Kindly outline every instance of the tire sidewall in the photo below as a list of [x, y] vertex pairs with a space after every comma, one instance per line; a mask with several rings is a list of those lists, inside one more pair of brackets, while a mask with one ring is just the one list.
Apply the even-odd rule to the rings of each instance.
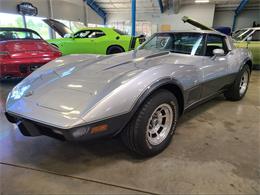
[[[123, 49], [121, 47], [117, 46], [112, 46], [108, 48], [107, 53], [108, 55], [113, 54], [122, 53], [123, 51]], [[114, 52], [115, 50], [118, 51], [120, 52]]]
[[[168, 145], [170, 142], [176, 128], [177, 123], [178, 119], [178, 103], [176, 97], [171, 93], [165, 90], [162, 91], [160, 91], [155, 94], [148, 100], [147, 105], [144, 105], [145, 114], [140, 117], [141, 118], [137, 117], [135, 127], [134, 131], [135, 130], [136, 131], [135, 135], [137, 135], [137, 140], [138, 144], [145, 154], [149, 155], [153, 155], [158, 153], [165, 149]], [[173, 120], [170, 131], [165, 139], [161, 143], [157, 145], [153, 145], [148, 141], [147, 134], [147, 125], [150, 118], [152, 114], [159, 105], [163, 104], [165, 103], [171, 106], [173, 114], [174, 114], [173, 119]], [[141, 108], [140, 112], [143, 112], [143, 109]]]
[[[250, 70], [248, 65], [246, 65], [248, 64], [244, 65], [240, 72], [236, 82], [236, 87], [235, 85], [236, 89], [236, 93], [238, 93], [235, 95], [239, 96], [240, 99], [242, 99], [245, 95], [247, 92], [249, 86], [250, 80]], [[240, 94], [240, 84], [242, 77], [245, 72], [246, 71], [248, 75], [248, 80], [247, 87], [244, 93], [242, 94]]]

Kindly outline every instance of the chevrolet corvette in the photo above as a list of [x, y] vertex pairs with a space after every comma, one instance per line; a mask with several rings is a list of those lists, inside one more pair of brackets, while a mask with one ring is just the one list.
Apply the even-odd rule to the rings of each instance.
[[104, 137], [120, 135], [128, 148], [139, 155], [146, 156], [154, 156], [166, 148], [170, 142], [176, 128], [178, 120], [182, 114], [194, 107], [220, 94], [224, 94], [227, 100], [236, 101], [240, 100], [246, 95], [252, 68], [251, 54], [248, 50], [234, 47], [231, 37], [212, 30], [193, 30], [191, 31], [177, 31], [156, 33], [136, 50], [126, 53], [107, 56], [93, 55], [72, 55], [59, 58], [38, 69], [16, 86], [9, 94], [6, 105], [6, 116], [9, 121], [17, 124], [22, 134], [26, 136], [37, 136], [44, 135], [63, 140], [86, 140]]

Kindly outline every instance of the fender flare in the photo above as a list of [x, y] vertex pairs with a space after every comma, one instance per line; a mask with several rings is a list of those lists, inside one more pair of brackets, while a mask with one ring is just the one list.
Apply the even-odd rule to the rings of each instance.
[[244, 59], [239, 68], [239, 70], [240, 72], [243, 68], [246, 63], [247, 65], [248, 60], [251, 64], [251, 67], [249, 67], [251, 72], [252, 70], [252, 64], [253, 66], [252, 60], [248, 57]]
[[169, 77], [165, 78], [163, 78], [147, 87], [138, 98], [137, 100], [132, 107], [128, 115], [127, 119], [122, 127], [115, 135], [117, 135], [121, 133], [122, 131], [127, 125], [131, 120], [140, 107], [149, 96], [162, 87], [168, 85], [172, 85], [176, 86], [180, 89], [182, 94], [183, 100], [184, 102], [184, 90], [180, 82], [175, 79], [173, 79]]

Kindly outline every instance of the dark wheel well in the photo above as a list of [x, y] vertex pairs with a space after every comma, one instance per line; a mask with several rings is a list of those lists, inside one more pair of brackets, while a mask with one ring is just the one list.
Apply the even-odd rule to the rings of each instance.
[[245, 65], [246, 63], [249, 67], [250, 69], [250, 73], [251, 72], [253, 68], [253, 64], [251, 60], [247, 60], [249, 61], [246, 61]]
[[182, 91], [177, 85], [171, 84], [167, 84], [162, 86], [158, 89], [165, 89], [169, 91], [174, 94], [177, 99], [179, 106], [179, 115], [180, 117], [183, 113], [184, 109], [184, 97]]
[[[179, 86], [178, 86], [174, 84], [166, 84], [164, 85], [163, 85], [157, 88], [150, 93], [142, 102], [143, 102], [148, 98], [158, 91], [159, 90], [164, 89], [169, 91], [174, 94], [177, 99], [179, 107], [179, 115], [180, 117], [183, 113], [184, 109], [184, 97], [182, 91]], [[141, 106], [140, 104], [139, 107]]]
[[122, 49], [123, 52], [125, 52], [125, 50], [122, 46], [118, 45], [111, 45], [107, 48], [106, 53], [107, 55], [109, 50], [111, 47], [117, 47], [121, 49]]

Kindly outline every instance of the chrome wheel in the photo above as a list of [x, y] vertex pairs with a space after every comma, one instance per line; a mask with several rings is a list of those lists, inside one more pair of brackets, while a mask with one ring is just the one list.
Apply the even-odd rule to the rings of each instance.
[[164, 103], [166, 104], [162, 104], [155, 109], [148, 121], [146, 134], [148, 142], [152, 145], [158, 145], [164, 141], [168, 135], [171, 129], [174, 117], [173, 111], [172, 107], [168, 104]]
[[246, 92], [249, 80], [249, 73], [246, 71], [245, 71], [242, 76], [240, 82], [239, 91], [241, 97], [245, 92]]

